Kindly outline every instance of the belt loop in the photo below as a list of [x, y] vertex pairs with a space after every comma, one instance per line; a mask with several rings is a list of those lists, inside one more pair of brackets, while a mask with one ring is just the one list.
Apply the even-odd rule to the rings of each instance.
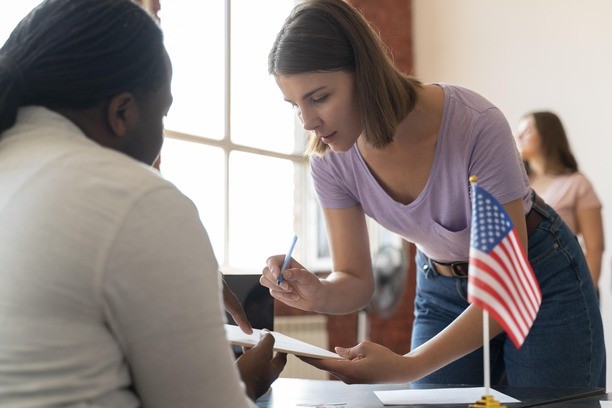
[[[433, 260], [423, 253], [422, 252], [423, 257], [427, 260], [427, 264], [423, 265], [423, 270], [425, 273], [427, 278], [431, 278], [439, 275], [448, 277], [463, 278], [467, 278], [468, 272], [469, 262], [458, 262], [444, 263]], [[448, 268], [449, 274], [440, 272], [439, 266], [440, 267]]]
[[426, 260], [425, 266], [424, 264], [423, 267], [423, 271], [427, 279], [432, 279], [437, 272], [431, 261], [431, 259], [423, 253], [422, 255]]

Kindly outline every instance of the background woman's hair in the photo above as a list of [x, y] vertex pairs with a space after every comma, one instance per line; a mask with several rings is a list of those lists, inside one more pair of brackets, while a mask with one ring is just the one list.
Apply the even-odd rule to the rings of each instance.
[[132, 92], [139, 101], [161, 87], [167, 77], [162, 34], [158, 25], [152, 17], [138, 5], [130, 0], [46, 0], [33, 10], [18, 24], [0, 51], [0, 133], [14, 125], [19, 107], [29, 105], [38, 105], [53, 108], [87, 109], [122, 92]]
[[547, 172], [554, 174], [573, 173], [578, 171], [578, 164], [571, 150], [564, 127], [559, 117], [554, 113], [547, 111], [537, 111], [526, 114], [525, 117], [532, 117], [540, 139], [540, 148], [545, 160], [545, 167]]
[[[356, 92], [361, 111], [362, 125], [368, 143], [376, 148], [382, 148], [392, 141], [395, 128], [413, 108], [416, 102], [418, 89], [422, 85], [419, 81], [400, 72], [393, 62], [388, 49], [360, 12], [341, 0], [306, 0], [294, 8], [278, 34], [269, 55], [268, 70], [271, 75], [286, 75], [311, 72], [345, 71], [354, 73]], [[306, 154], [322, 155], [329, 147], [311, 134]]]

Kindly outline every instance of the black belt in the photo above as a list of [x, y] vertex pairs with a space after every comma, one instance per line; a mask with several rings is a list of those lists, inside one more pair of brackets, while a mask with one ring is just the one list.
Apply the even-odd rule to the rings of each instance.
[[[447, 274], [441, 273], [437, 266], [449, 267], [450, 270], [453, 277], [462, 278], [466, 278], [468, 275], [469, 262], [452, 262], [448, 263], [440, 262], [431, 259], [424, 254], [427, 260], [427, 264], [423, 268], [430, 268], [442, 275], [447, 276]], [[534, 207], [536, 204], [540, 207], [544, 207], [545, 203], [543, 199], [534, 192], [533, 193], [533, 204], [531, 209], [526, 215], [526, 225], [527, 235], [529, 236], [541, 222], [542, 216]]]
[[423, 254], [427, 258], [427, 263], [424, 267], [424, 269], [430, 268], [438, 273], [442, 275], [447, 276], [446, 274], [441, 272], [440, 268], [435, 267], [437, 266], [450, 267], [451, 275], [458, 278], [465, 278], [468, 276], [468, 272], [469, 262], [457, 262], [445, 263], [436, 261], [431, 259]]

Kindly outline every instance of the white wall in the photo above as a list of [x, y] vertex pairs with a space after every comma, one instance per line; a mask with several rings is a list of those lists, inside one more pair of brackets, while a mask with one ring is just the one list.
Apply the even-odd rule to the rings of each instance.
[[[530, 110], [552, 110], [561, 117], [582, 171], [591, 179], [604, 205], [605, 234], [608, 241], [608, 248], [612, 248], [612, 158], [612, 26], [609, 22], [612, 11], [612, 1], [602, 0], [412, 0], [415, 55], [415, 76], [426, 82], [445, 82], [464, 86], [479, 92], [498, 106], [505, 114], [514, 130], [521, 115]], [[607, 389], [612, 389], [612, 327], [611, 250], [604, 253], [604, 266], [600, 290], [608, 353]]]

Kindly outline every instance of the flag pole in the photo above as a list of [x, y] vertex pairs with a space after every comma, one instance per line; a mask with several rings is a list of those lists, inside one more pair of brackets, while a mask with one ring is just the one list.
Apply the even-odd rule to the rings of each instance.
[[484, 376], [485, 396], [490, 396], [490, 359], [489, 334], [489, 314], [487, 310], [483, 310], [483, 350], [484, 372]]
[[[501, 404], [490, 395], [490, 362], [489, 321], [489, 312], [484, 308], [482, 312], [483, 320], [483, 357], [484, 379], [485, 395], [482, 396], [481, 400], [475, 402], [475, 404], [470, 404], [467, 408], [506, 408], [506, 406]], [[472, 186], [471, 187], [472, 195], [477, 185], [478, 178], [476, 176], [472, 176], [468, 179]]]
[[468, 408], [507, 408], [507, 406], [499, 403], [490, 393], [490, 358], [489, 335], [489, 312], [483, 309], [483, 354], [484, 376], [485, 395], [483, 395], [481, 399], [472, 404], [468, 404]]

